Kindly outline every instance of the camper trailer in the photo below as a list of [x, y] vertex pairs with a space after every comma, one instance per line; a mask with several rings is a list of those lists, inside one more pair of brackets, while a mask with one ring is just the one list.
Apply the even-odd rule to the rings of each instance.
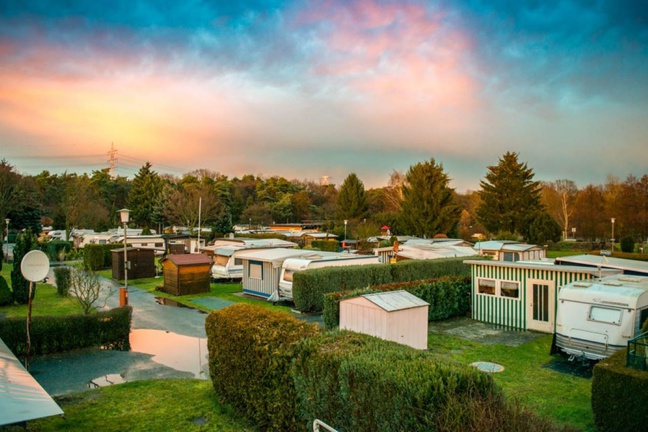
[[357, 255], [346, 253], [333, 253], [327, 254], [324, 252], [319, 252], [311, 257], [289, 258], [284, 261], [282, 267], [279, 283], [279, 294], [281, 298], [292, 300], [292, 283], [294, 273], [310, 269], [328, 267], [351, 266], [374, 264], [380, 264], [379, 257], [375, 255]]
[[564, 352], [572, 358], [583, 358], [591, 360], [600, 360], [627, 346], [627, 341], [639, 334], [642, 324], [648, 317], [648, 277], [623, 275], [621, 274], [588, 281], [578, 281], [562, 287], [558, 299], [556, 327], [552, 352]]
[[212, 280], [227, 280], [242, 279], [243, 273], [243, 264], [242, 260], [239, 256], [241, 252], [254, 249], [295, 248], [298, 244], [280, 239], [239, 239], [219, 239], [213, 245], [202, 248], [201, 251], [213, 256], [213, 264], [211, 272]]

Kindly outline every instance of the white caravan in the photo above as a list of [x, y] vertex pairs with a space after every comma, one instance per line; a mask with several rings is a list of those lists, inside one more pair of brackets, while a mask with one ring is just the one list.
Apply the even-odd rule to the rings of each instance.
[[555, 347], [552, 351], [561, 350], [574, 358], [585, 358], [591, 360], [600, 360], [627, 346], [628, 340], [638, 335], [642, 324], [648, 317], [648, 277], [619, 274], [595, 280], [574, 282], [561, 288], [558, 297], [556, 327], [554, 341]]
[[376, 264], [380, 264], [379, 257], [375, 255], [357, 255], [346, 253], [328, 253], [319, 251], [311, 257], [293, 258], [288, 258], [283, 263], [279, 283], [279, 297], [292, 301], [292, 285], [294, 273], [310, 269], [329, 267], [352, 266]]
[[202, 248], [201, 251], [209, 253], [213, 253], [213, 265], [211, 270], [212, 280], [227, 280], [242, 279], [243, 273], [243, 260], [238, 256], [240, 252], [256, 249], [291, 248], [297, 247], [296, 243], [291, 242], [279, 239], [250, 239], [236, 238], [234, 239], [217, 239], [213, 245]]

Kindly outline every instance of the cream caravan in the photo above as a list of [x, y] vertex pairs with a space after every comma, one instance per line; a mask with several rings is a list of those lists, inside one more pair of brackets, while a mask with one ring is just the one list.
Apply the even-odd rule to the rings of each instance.
[[591, 360], [600, 360], [627, 346], [628, 340], [639, 334], [642, 324], [648, 317], [648, 277], [625, 275], [615, 275], [596, 280], [574, 282], [561, 288], [558, 298], [556, 328], [552, 352], [562, 351], [574, 358], [585, 358]]

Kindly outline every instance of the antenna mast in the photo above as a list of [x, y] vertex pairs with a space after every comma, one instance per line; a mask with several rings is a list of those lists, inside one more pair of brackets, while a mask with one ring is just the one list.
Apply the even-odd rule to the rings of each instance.
[[108, 160], [109, 164], [109, 171], [111, 179], [115, 180], [116, 176], [115, 172], [116, 168], [116, 163], [118, 159], [116, 157], [117, 151], [114, 147], [114, 143], [111, 142], [111, 149], [107, 154], [109, 158]]

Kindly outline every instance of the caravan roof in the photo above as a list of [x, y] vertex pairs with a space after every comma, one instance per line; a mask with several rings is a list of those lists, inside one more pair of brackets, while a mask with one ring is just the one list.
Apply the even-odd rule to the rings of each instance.
[[626, 275], [614, 275], [593, 281], [584, 281], [574, 282], [563, 287], [560, 291], [559, 296], [559, 300], [565, 300], [589, 303], [593, 302], [605, 305], [635, 308], [639, 306], [648, 304], [648, 277], [630, 277]]

